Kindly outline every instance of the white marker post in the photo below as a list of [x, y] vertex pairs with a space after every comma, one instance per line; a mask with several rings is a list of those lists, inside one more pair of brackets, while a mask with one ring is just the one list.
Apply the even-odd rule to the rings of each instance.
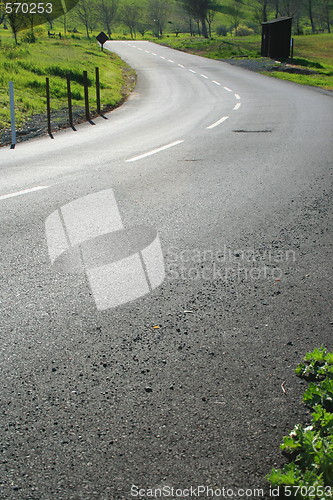
[[10, 109], [11, 127], [11, 144], [10, 149], [14, 149], [16, 144], [16, 138], [15, 117], [14, 96], [14, 86], [12, 81], [10, 81], [9, 84], [10, 105]]

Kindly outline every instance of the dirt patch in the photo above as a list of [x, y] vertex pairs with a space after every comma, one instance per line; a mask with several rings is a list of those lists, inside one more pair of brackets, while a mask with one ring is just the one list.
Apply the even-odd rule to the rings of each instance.
[[270, 71], [276, 71], [280, 68], [281, 64], [279, 61], [275, 61], [269, 58], [261, 57], [263, 58], [259, 58], [253, 59], [244, 58], [238, 59], [240, 58], [223, 59], [223, 61], [236, 66], [242, 67], [249, 70], [257, 72]]
[[233, 65], [239, 66], [252, 71], [259, 72], [279, 71], [284, 72], [300, 74], [307, 75], [316, 74], [320, 74], [320, 72], [308, 68], [304, 68], [287, 62], [276, 61], [270, 58], [262, 57], [263, 58], [251, 59], [245, 58], [237, 59], [224, 59], [223, 61]]

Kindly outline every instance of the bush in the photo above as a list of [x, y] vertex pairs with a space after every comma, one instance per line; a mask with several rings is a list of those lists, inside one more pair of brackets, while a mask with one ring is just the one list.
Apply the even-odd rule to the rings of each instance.
[[273, 486], [284, 487], [284, 495], [301, 500], [322, 500], [332, 498], [333, 470], [333, 353], [328, 353], [324, 347], [313, 351], [305, 356], [303, 363], [299, 364], [295, 371], [298, 376], [310, 382], [308, 388], [303, 397], [304, 402], [312, 411], [312, 420], [306, 427], [298, 423], [288, 435], [284, 437], [280, 448], [289, 459], [289, 463], [281, 469], [272, 469], [267, 478]]
[[228, 30], [227, 26], [223, 25], [218, 25], [220, 26], [217, 26], [215, 31], [216, 31], [217, 36], [227, 36]]
[[35, 43], [36, 41], [36, 37], [34, 33], [34, 32], [30, 31], [32, 32], [27, 32], [22, 38], [22, 42], [29, 43]]
[[247, 23], [247, 27], [253, 30], [255, 34], [261, 34], [261, 25], [257, 23], [251, 21]]
[[243, 25], [239, 25], [236, 31], [234, 28], [232, 32], [233, 36], [249, 36], [254, 34], [254, 30], [253, 29], [248, 27], [248, 26]]

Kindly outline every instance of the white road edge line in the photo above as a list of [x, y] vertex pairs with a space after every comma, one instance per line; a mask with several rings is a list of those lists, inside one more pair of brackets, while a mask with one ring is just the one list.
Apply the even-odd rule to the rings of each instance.
[[234, 94], [236, 99], [240, 99], [240, 96], [238, 94]]
[[220, 83], [214, 80], [211, 82], [219, 86], [222, 85]]
[[224, 117], [223, 117], [219, 120], [211, 125], [205, 128], [210, 129], [211, 129], [217, 126], [229, 118], [230, 117], [226, 116]]
[[238, 104], [237, 102], [233, 109], [234, 110], [236, 110], [240, 108], [241, 104], [239, 101]]
[[5, 195], [1, 195], [0, 198], [0, 200], [4, 200], [5, 199], [14, 197], [37, 191], [45, 189], [46, 189], [50, 186], [36, 186], [36, 187], [11, 193]]
[[134, 157], [127, 160], [125, 161], [128, 162], [133, 162], [142, 159], [160, 152], [175, 146], [179, 144], [184, 142], [184, 140], [178, 140], [176, 141], [156, 149], [152, 150], [148, 152]]
[[224, 89], [230, 92], [232, 92], [232, 90], [230, 88], [226, 87], [224, 87]]

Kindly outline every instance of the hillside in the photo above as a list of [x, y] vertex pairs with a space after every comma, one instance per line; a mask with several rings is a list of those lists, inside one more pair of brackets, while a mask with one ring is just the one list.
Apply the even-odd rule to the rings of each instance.
[[9, 127], [9, 108], [8, 81], [13, 81], [15, 89], [16, 119], [18, 128], [22, 127], [29, 117], [37, 115], [40, 122], [40, 128], [45, 127], [46, 121], [45, 115], [46, 103], [45, 95], [46, 89], [45, 78], [50, 77], [51, 102], [53, 127], [57, 128], [68, 124], [67, 109], [67, 90], [66, 75], [70, 74], [72, 82], [72, 97], [76, 121], [80, 121], [84, 115], [83, 70], [87, 70], [91, 87], [89, 99], [92, 112], [96, 111], [95, 82], [95, 67], [100, 67], [101, 95], [101, 102], [103, 110], [109, 110], [120, 105], [132, 89], [135, 81], [135, 73], [118, 57], [108, 52], [101, 52], [94, 40], [65, 38], [48, 38], [39, 27], [36, 43], [21, 43], [16, 47], [8, 35], [8, 30], [3, 37], [1, 30], [0, 71], [0, 129], [3, 131]]

